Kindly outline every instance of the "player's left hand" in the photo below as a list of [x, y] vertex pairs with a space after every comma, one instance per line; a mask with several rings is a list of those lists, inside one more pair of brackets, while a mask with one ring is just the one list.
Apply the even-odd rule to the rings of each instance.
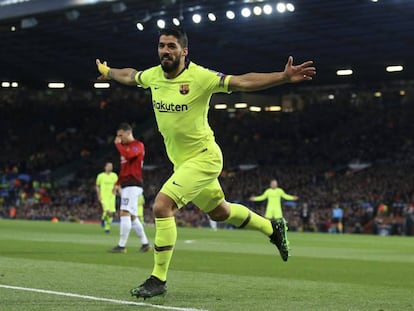
[[313, 77], [316, 73], [316, 69], [313, 65], [313, 61], [307, 61], [299, 65], [295, 66], [293, 64], [293, 57], [289, 56], [287, 63], [286, 62], [284, 73], [287, 79], [287, 82], [291, 83], [295, 83], [305, 81], [312, 80], [312, 75]]

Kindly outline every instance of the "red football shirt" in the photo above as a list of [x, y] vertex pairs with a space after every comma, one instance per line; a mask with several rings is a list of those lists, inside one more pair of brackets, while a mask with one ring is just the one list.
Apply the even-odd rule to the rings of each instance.
[[121, 186], [142, 186], [143, 182], [142, 173], [142, 169], [145, 152], [144, 144], [140, 141], [134, 140], [127, 144], [123, 144], [119, 143], [115, 145], [118, 150], [120, 154], [120, 161], [121, 167], [117, 182], [116, 184]]

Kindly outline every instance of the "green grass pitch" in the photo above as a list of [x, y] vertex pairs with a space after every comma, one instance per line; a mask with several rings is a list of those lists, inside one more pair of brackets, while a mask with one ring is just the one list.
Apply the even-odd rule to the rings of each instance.
[[[260, 233], [245, 230], [220, 230], [216, 232], [206, 229], [178, 228], [178, 239], [168, 278], [168, 292], [166, 296], [147, 299], [143, 305], [118, 304], [103, 300], [103, 298], [137, 302], [129, 293], [129, 289], [137, 285], [149, 276], [153, 263], [152, 253], [138, 253], [139, 241], [131, 232], [127, 254], [113, 254], [106, 252], [118, 242], [118, 227], [114, 225], [113, 232], [109, 235], [104, 234], [99, 225], [24, 221], [0, 220], [0, 310], [152, 310], [157, 310], [160, 306], [167, 310], [372, 310], [414, 310], [414, 239], [410, 237], [383, 237], [379, 236], [300, 233], [289, 233], [292, 255], [287, 263], [282, 261], [274, 246]], [[93, 300], [8, 288], [4, 286], [12, 286], [97, 297], [99, 300]], [[154, 228], [146, 227], [149, 237], [153, 242]]]

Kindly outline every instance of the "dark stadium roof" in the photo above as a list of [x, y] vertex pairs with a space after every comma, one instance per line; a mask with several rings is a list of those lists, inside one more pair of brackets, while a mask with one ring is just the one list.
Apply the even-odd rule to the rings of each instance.
[[[72, 12], [72, 21], [64, 14], [70, 9], [0, 19], [0, 81], [18, 81], [22, 84], [43, 86], [47, 80], [69, 81], [74, 85], [89, 85], [97, 75], [94, 63], [96, 56], [116, 67], [131, 66], [144, 69], [157, 63], [156, 51], [157, 35], [156, 20], [161, 17], [169, 20], [176, 15], [184, 17], [182, 24], [188, 33], [190, 41], [190, 59], [210, 68], [233, 74], [255, 71], [282, 70], [288, 56], [293, 55], [296, 63], [310, 59], [314, 60], [319, 70], [314, 84], [347, 83], [369, 83], [391, 79], [411, 79], [414, 75], [414, 0], [379, 0], [375, 2], [368, 0], [291, 0], [296, 11], [282, 14], [275, 12], [276, 1], [171, 0], [129, 1], [123, 0], [126, 8], [123, 12], [114, 13], [114, 2], [106, 1], [100, 4], [88, 5], [76, 8], [79, 16]], [[240, 9], [245, 6], [263, 5], [267, 3], [272, 4], [274, 12], [270, 15], [252, 16], [246, 18], [240, 17]], [[36, 17], [37, 25], [31, 28], [21, 28], [21, 20], [25, 17]], [[384, 68], [388, 65], [404, 65], [404, 72], [387, 73]], [[350, 68], [355, 72], [352, 76], [336, 77], [336, 69]], [[199, 25], [191, 22], [191, 15], [196, 12], [202, 13], [203, 19]], [[233, 9], [237, 17], [233, 20], [226, 19], [225, 12], [229, 9]], [[207, 12], [215, 12], [218, 21], [212, 23], [206, 18]], [[144, 32], [137, 31], [136, 22], [146, 20]]]

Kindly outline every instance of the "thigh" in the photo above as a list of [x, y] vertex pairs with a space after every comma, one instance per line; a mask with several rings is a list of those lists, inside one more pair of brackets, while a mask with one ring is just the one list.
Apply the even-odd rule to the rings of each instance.
[[221, 186], [217, 178], [215, 180], [201, 190], [199, 194], [192, 200], [194, 204], [202, 210], [207, 213], [211, 211], [220, 205], [224, 200], [224, 194], [222, 190]]
[[165, 194], [173, 200], [179, 208], [192, 201], [197, 198], [207, 187], [219, 188], [222, 194], [220, 185], [218, 183], [217, 179], [222, 169], [222, 161], [221, 152], [218, 147], [212, 146], [213, 147], [201, 153], [197, 156], [181, 164], [163, 186], [160, 192]]
[[271, 208], [270, 209], [269, 207], [265, 209], [265, 213], [264, 217], [268, 219], [270, 219], [274, 218], [274, 213]]
[[103, 210], [113, 212], [117, 211], [116, 210], [116, 199], [114, 195], [113, 197], [103, 198], [102, 201], [101, 200]]
[[137, 211], [138, 197], [142, 194], [143, 190], [141, 187], [136, 186], [132, 186], [130, 187], [126, 187], [121, 189], [121, 205], [120, 209], [126, 211], [127, 211], [133, 216], [137, 216]]

